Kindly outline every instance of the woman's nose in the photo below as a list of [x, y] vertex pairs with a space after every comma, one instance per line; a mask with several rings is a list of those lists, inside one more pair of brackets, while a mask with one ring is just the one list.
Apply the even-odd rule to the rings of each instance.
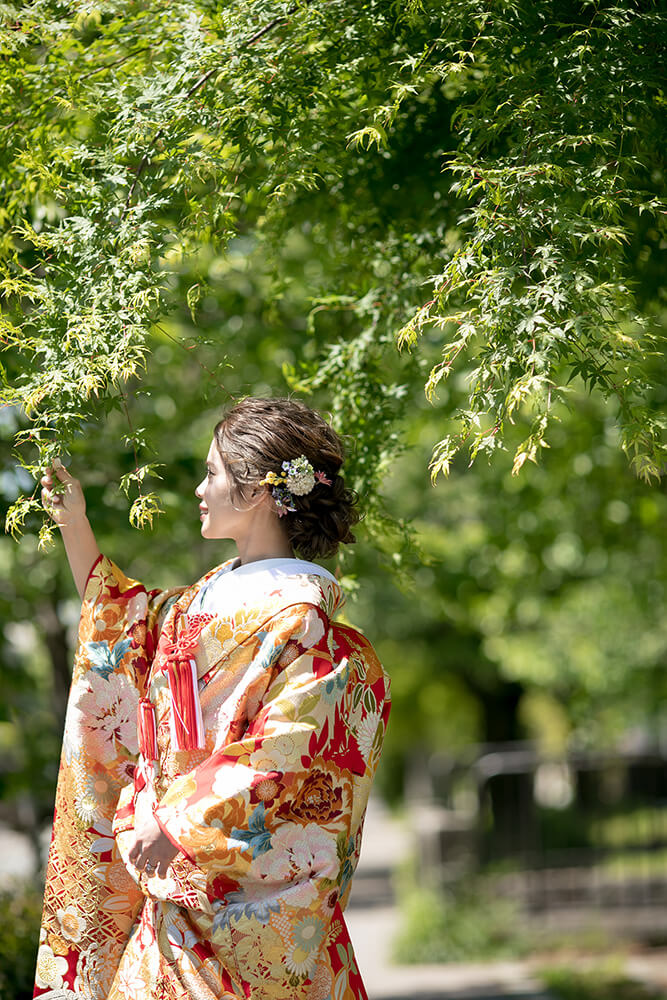
[[203, 481], [196, 487], [195, 491], [195, 495], [196, 495], [198, 499], [202, 499], [203, 495], [203, 488], [204, 484]]

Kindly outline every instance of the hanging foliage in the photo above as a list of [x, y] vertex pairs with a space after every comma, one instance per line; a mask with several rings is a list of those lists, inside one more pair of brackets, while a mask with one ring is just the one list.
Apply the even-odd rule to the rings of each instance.
[[[202, 0], [100, 0], [99, 4], [38, 0], [28, 5], [0, 4], [0, 172], [2, 235], [0, 242], [2, 401], [21, 417], [16, 442], [21, 463], [37, 481], [42, 467], [111, 407], [126, 411], [135, 470], [124, 484], [133, 498], [131, 520], [142, 527], [160, 510], [149, 482], [156, 468], [132, 419], [132, 388], [142, 379], [159, 323], [177, 304], [174, 274], [204, 246], [223, 258], [240, 235], [266, 248], [276, 301], [284, 289], [282, 250], [286, 234], [300, 224], [326, 249], [305, 340], [318, 346], [285, 375], [293, 388], [327, 398], [339, 429], [356, 437], [355, 485], [374, 494], [398, 444], [396, 425], [420, 370], [431, 398], [456, 374], [457, 402], [443, 411], [443, 436], [434, 450], [432, 473], [446, 472], [462, 448], [473, 458], [502, 446], [508, 421], [533, 422], [514, 456], [515, 472], [547, 446], [549, 422], [572, 377], [616, 401], [622, 444], [640, 477], [657, 478], [664, 464], [664, 421], [653, 402], [653, 357], [660, 349], [645, 301], [636, 301], [642, 261], [659, 247], [665, 214], [659, 199], [664, 141], [664, 93], [659, 73], [667, 18], [658, 4], [547, 3], [431, 2], [206, 2]], [[35, 494], [18, 498], [6, 522], [16, 532], [39, 502]], [[185, 295], [195, 320], [205, 286], [205, 274]], [[233, 339], [220, 330], [220, 364], [235, 360]], [[396, 344], [414, 351], [414, 360], [396, 361]], [[346, 313], [338, 334], [330, 318]]]

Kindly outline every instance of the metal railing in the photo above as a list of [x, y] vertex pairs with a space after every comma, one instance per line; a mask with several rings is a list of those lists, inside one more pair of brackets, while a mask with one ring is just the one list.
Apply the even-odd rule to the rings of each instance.
[[663, 908], [667, 920], [667, 755], [659, 750], [640, 752], [572, 752], [557, 758], [544, 755], [532, 743], [472, 746], [456, 757], [440, 754], [413, 760], [408, 777], [408, 792], [418, 834], [420, 878], [431, 884], [451, 885], [472, 874], [493, 877], [500, 892], [516, 898], [529, 910], [542, 911], [581, 906], [599, 908]]

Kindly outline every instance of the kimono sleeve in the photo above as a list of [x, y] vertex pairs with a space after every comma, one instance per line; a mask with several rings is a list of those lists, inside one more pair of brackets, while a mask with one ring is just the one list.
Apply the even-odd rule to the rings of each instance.
[[154, 813], [163, 831], [195, 865], [205, 870], [211, 897], [233, 902], [261, 888], [279, 894], [284, 886], [308, 883], [310, 894], [342, 894], [347, 887], [372, 777], [378, 761], [388, 710], [388, 681], [366, 640], [343, 648], [336, 642], [336, 630], [320, 607], [301, 605], [286, 609], [263, 628], [275, 632], [276, 661], [269, 666], [271, 674], [263, 699], [243, 735], [171, 785]]
[[[143, 695], [161, 623], [170, 603], [177, 599], [180, 591], [149, 591], [140, 583], [128, 577], [106, 557], [100, 556], [92, 568], [84, 592], [64, 738], [64, 752], [69, 763], [73, 756], [81, 759], [86, 774], [97, 763], [116, 770], [120, 776], [126, 771], [123, 761], [128, 765], [126, 780], [131, 777], [131, 767], [138, 754], [136, 715], [138, 701]], [[105, 801], [105, 814], [110, 812]]]
[[[127, 942], [128, 933], [145, 899], [140, 890], [116, 875], [123, 866], [112, 838], [112, 822], [122, 788], [131, 785], [138, 753], [136, 717], [138, 699], [142, 694], [161, 622], [178, 591], [150, 591], [127, 576], [107, 558], [101, 555], [91, 570], [84, 593], [72, 682], [70, 689], [56, 795], [52, 841], [47, 866], [36, 995], [73, 996], [76, 983], [101, 976], [104, 995]], [[75, 935], [63, 923], [66, 915], [77, 913]]]
[[140, 683], [154, 656], [157, 638], [166, 614], [185, 588], [149, 591], [143, 584], [127, 576], [110, 559], [101, 555], [92, 567], [84, 590], [74, 671], [75, 677], [88, 669], [106, 676], [133, 662], [133, 672]]

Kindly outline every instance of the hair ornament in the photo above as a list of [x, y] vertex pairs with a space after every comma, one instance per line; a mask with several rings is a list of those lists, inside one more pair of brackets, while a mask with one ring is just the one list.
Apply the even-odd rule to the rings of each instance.
[[271, 492], [280, 517], [297, 510], [293, 505], [295, 496], [304, 496], [310, 493], [317, 483], [328, 486], [332, 485], [331, 480], [327, 478], [324, 472], [315, 470], [304, 454], [294, 459], [283, 462], [280, 473], [269, 472], [264, 479], [260, 481], [260, 485], [267, 485], [272, 487]]

